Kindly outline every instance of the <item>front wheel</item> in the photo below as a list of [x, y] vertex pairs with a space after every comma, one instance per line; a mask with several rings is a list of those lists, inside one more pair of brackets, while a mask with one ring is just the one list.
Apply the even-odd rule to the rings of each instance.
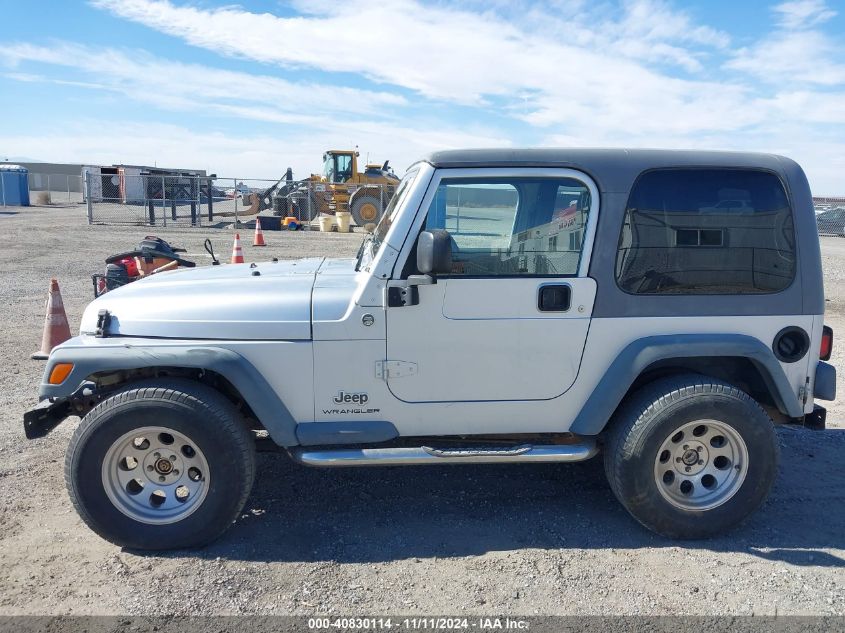
[[617, 498], [638, 521], [653, 531], [670, 538], [703, 538], [721, 533], [740, 523], [758, 508], [767, 497], [777, 474], [779, 447], [771, 419], [747, 393], [719, 380], [697, 375], [683, 375], [655, 381], [634, 394], [624, 403], [613, 420], [605, 452], [605, 468], [610, 485]]
[[87, 414], [71, 439], [65, 462], [65, 477], [71, 499], [77, 511], [86, 524], [102, 537], [118, 545], [135, 549], [160, 550], [200, 546], [218, 537], [238, 517], [251, 489], [255, 470], [254, 442], [235, 407], [219, 393], [208, 387], [188, 380], [175, 379], [150, 381], [132, 385], [110, 396]]

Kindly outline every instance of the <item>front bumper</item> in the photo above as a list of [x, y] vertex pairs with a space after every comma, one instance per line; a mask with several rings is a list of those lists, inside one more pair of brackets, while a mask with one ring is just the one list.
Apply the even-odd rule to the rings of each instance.
[[54, 401], [47, 399], [42, 401], [34, 408], [24, 413], [24, 429], [27, 439], [35, 439], [45, 436], [66, 418], [73, 414], [70, 400], [66, 398], [61, 398]]
[[38, 405], [24, 413], [24, 429], [27, 439], [35, 439], [45, 436], [70, 415], [82, 417], [101, 399], [92, 382], [85, 381], [74, 391], [68, 395], [57, 396], [42, 398]]

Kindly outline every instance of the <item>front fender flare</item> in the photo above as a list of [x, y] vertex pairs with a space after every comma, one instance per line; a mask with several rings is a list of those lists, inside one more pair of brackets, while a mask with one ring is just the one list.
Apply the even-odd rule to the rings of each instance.
[[[293, 446], [298, 444], [295, 431], [296, 422], [278, 395], [261, 373], [245, 358], [232, 350], [212, 345], [183, 345], [141, 346], [127, 343], [120, 345], [87, 345], [75, 346], [65, 344], [51, 352], [39, 390], [40, 399], [68, 398], [88, 379], [95, 374], [152, 367], [184, 368], [211, 371], [221, 375], [231, 383], [250, 407], [275, 443], [284, 446]], [[49, 385], [48, 378], [53, 366], [61, 362], [73, 363], [73, 368], [69, 376], [59, 385]]]
[[636, 340], [623, 349], [607, 370], [584, 405], [570, 428], [571, 432], [586, 435], [596, 435], [602, 431], [638, 376], [649, 366], [656, 362], [676, 358], [705, 357], [742, 357], [751, 361], [760, 372], [779, 410], [789, 417], [798, 418], [804, 415], [803, 409], [780, 364], [771, 350], [759, 340], [750, 336], [737, 334], [680, 334], [648, 337]]

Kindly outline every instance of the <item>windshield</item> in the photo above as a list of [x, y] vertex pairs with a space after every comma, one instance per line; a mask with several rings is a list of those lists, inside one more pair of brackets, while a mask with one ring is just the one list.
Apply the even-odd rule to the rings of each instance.
[[353, 175], [352, 170], [352, 154], [340, 154], [326, 153], [324, 155], [323, 170], [322, 174], [326, 181], [332, 183], [342, 183], [352, 179]]
[[323, 176], [328, 182], [332, 182], [335, 173], [334, 168], [334, 156], [330, 154], [324, 154], [323, 172]]
[[405, 200], [418, 173], [418, 169], [406, 174], [398, 186], [395, 194], [391, 199], [373, 233], [368, 235], [363, 241], [359, 250], [356, 271], [365, 268], [374, 259], [398, 211], [403, 205]]

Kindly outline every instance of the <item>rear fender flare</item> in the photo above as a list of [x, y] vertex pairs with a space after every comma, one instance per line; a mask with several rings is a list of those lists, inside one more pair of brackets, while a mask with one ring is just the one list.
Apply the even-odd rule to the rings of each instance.
[[603, 431], [615, 411], [641, 373], [655, 362], [677, 358], [702, 357], [743, 357], [751, 361], [760, 372], [779, 411], [792, 418], [798, 418], [804, 415], [803, 408], [778, 361], [769, 347], [754, 337], [737, 334], [680, 334], [648, 337], [636, 340], [625, 347], [611, 364], [587, 400], [570, 428], [571, 432], [586, 435], [596, 435]]

